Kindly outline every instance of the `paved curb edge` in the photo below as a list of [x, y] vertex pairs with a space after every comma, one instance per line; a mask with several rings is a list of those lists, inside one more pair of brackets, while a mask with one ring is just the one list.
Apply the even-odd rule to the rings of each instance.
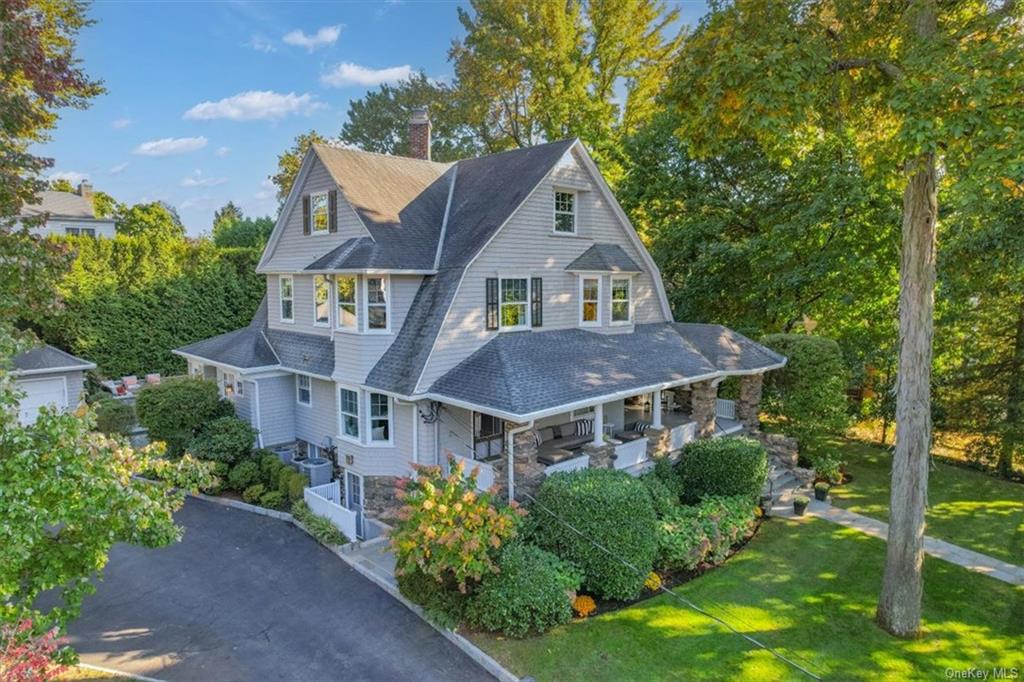
[[129, 673], [101, 666], [79, 662], [79, 663], [72, 667], [77, 667], [104, 674], [116, 677], [122, 677], [131, 680], [137, 680], [140, 682], [165, 682], [160, 679], [137, 674]]

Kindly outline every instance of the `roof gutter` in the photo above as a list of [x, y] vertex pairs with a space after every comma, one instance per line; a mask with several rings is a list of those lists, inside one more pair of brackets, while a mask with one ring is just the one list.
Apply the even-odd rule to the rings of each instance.
[[79, 371], [86, 371], [96, 369], [97, 365], [93, 363], [81, 364], [83, 365], [55, 367], [37, 368], [21, 370], [13, 370], [8, 373], [15, 377], [53, 373]]
[[179, 350], [180, 349], [172, 349], [172, 353], [188, 359], [195, 360], [231, 370], [241, 374], [251, 374], [261, 372], [277, 370], [288, 370], [280, 364], [246, 368], [242, 368], [231, 364]]

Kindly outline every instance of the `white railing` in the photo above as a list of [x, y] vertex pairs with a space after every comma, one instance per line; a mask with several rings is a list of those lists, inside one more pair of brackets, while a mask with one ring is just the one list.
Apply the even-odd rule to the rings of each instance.
[[616, 457], [614, 463], [614, 469], [624, 469], [632, 467], [647, 460], [647, 449], [648, 439], [644, 437], [619, 444], [615, 446], [615, 453]]
[[478, 468], [479, 472], [477, 476], [477, 488], [480, 490], [486, 490], [493, 486], [495, 481], [495, 473], [493, 467], [489, 464], [453, 453], [450, 453], [452, 457], [463, 464], [463, 476], [467, 478], [474, 468]]
[[355, 540], [357, 536], [356, 513], [344, 507], [341, 492], [340, 481], [335, 480], [323, 485], [312, 487], [307, 487], [304, 491], [304, 500], [312, 512], [329, 520], [351, 540]]
[[720, 399], [716, 399], [716, 416], [719, 417], [729, 419], [736, 419], [735, 404], [734, 400]]
[[558, 472], [569, 472], [588, 468], [590, 461], [589, 455], [584, 454], [558, 463], [546, 466], [545, 471], [546, 476]]

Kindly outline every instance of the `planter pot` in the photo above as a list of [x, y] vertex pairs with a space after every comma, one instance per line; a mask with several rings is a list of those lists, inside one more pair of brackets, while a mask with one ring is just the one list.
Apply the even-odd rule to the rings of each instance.
[[803, 516], [809, 501], [805, 499], [794, 499], [793, 504], [794, 514], [797, 516]]
[[816, 487], [814, 491], [815, 499], [819, 501], [826, 501], [828, 496], [829, 488], [820, 488]]

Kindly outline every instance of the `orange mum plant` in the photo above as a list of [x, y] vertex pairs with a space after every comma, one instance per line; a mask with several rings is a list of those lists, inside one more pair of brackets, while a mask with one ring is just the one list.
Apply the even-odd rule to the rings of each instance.
[[593, 598], [588, 595], [580, 595], [575, 598], [572, 605], [574, 611], [580, 618], [585, 618], [595, 612], [597, 607]]

